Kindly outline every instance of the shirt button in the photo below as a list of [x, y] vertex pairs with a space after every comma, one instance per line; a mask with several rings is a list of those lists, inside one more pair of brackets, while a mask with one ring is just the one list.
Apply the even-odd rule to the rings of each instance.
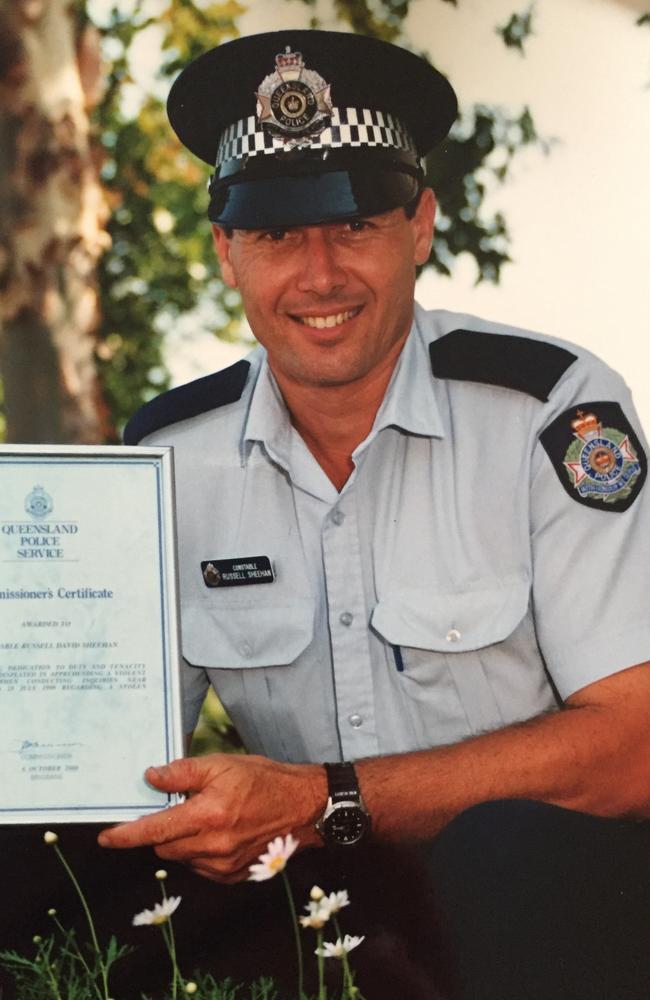
[[342, 524], [345, 519], [345, 513], [337, 508], [332, 511], [331, 518], [334, 524], [338, 526]]
[[339, 620], [341, 624], [347, 627], [351, 625], [353, 621], [353, 616], [351, 612], [345, 611], [339, 616]]
[[451, 643], [455, 643], [461, 639], [461, 632], [455, 628], [451, 628], [448, 632], [446, 636], [446, 640]]
[[246, 640], [240, 644], [239, 650], [240, 654], [244, 657], [250, 657], [253, 651], [251, 645]]
[[363, 723], [363, 719], [361, 715], [355, 713], [349, 716], [348, 722], [353, 728], [357, 728], [361, 727]]

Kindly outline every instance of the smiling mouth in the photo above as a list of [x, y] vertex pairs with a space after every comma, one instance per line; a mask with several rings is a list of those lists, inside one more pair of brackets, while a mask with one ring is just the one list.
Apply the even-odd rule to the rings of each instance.
[[355, 317], [360, 313], [363, 307], [361, 306], [352, 309], [344, 311], [339, 313], [319, 316], [302, 316], [294, 315], [293, 318], [302, 324], [314, 329], [329, 329], [334, 328]]

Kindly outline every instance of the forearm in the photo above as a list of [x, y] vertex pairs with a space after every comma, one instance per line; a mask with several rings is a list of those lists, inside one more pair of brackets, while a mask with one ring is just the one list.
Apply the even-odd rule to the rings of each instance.
[[363, 796], [372, 817], [376, 834], [387, 839], [428, 838], [436, 833], [458, 813], [479, 802], [504, 798], [529, 798], [600, 815], [650, 815], [650, 770], [646, 762], [648, 720], [631, 725], [629, 719], [617, 718], [617, 713], [596, 705], [579, 707], [569, 708], [447, 747], [390, 757], [361, 760], [356, 765]]

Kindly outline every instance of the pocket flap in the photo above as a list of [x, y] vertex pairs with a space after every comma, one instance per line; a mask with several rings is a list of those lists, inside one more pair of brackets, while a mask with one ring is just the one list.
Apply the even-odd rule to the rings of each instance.
[[526, 613], [529, 600], [529, 583], [526, 578], [518, 577], [488, 581], [461, 592], [436, 592], [426, 588], [406, 588], [388, 594], [379, 601], [372, 614], [371, 622], [376, 631], [391, 644], [451, 653], [473, 650], [502, 641], [513, 632]]
[[219, 607], [201, 601], [185, 607], [182, 612], [182, 640], [183, 656], [191, 665], [215, 668], [243, 668], [290, 664], [309, 646], [313, 637], [315, 608], [312, 600], [291, 604]]

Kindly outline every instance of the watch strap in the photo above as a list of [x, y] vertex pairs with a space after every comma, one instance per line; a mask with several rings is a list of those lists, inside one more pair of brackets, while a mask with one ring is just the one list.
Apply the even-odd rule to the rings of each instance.
[[358, 781], [353, 764], [349, 762], [338, 762], [336, 763], [324, 763], [328, 781], [328, 793], [333, 805], [344, 800], [360, 803], [361, 799]]

